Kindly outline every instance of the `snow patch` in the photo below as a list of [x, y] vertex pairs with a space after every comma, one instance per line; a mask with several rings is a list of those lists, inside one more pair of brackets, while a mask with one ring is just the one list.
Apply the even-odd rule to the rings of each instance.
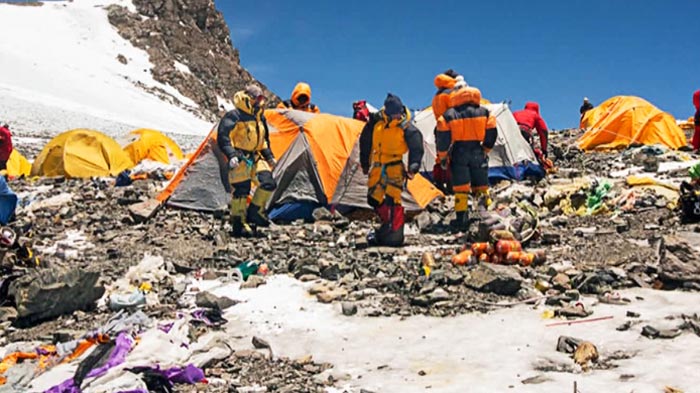
[[[41, 7], [22, 7], [0, 4], [0, 36], [14, 38], [0, 41], [0, 93], [7, 99], [16, 99], [39, 104], [51, 111], [66, 111], [84, 114], [114, 122], [129, 124], [134, 128], [147, 127], [176, 133], [205, 135], [212, 125], [188, 111], [165, 102], [136, 85], [159, 88], [176, 98], [186, 105], [196, 106], [193, 101], [179, 93], [174, 87], [155, 82], [150, 71], [152, 66], [146, 52], [135, 47], [121, 37], [108, 21], [104, 5], [118, 4], [134, 8], [129, 0], [108, 1], [47, 2]], [[45, 113], [36, 119], [36, 129], [45, 129], [46, 118], [52, 118], [51, 113]], [[115, 59], [121, 54], [128, 59], [128, 64], [123, 64]], [[0, 113], [11, 121], [18, 114]], [[83, 124], [78, 127], [95, 128], [90, 124]], [[49, 129], [55, 133], [66, 129]]]
[[175, 68], [179, 71], [186, 74], [192, 74], [192, 73], [188, 66], [178, 61], [174, 61]]
[[234, 106], [230, 99], [221, 98], [223, 97], [217, 95], [218, 108], [219, 107], [223, 107], [227, 111], [234, 109]]
[[[214, 294], [244, 301], [224, 313], [229, 322], [226, 329], [234, 335], [260, 336], [270, 343], [276, 355], [296, 358], [311, 354], [317, 361], [333, 363], [338, 372], [351, 374], [348, 392], [359, 392], [361, 388], [378, 391], [423, 392], [430, 386], [430, 392], [503, 392], [508, 391], [550, 393], [570, 391], [575, 380], [582, 392], [601, 392], [660, 391], [667, 385], [689, 391], [696, 389], [696, 369], [700, 364], [700, 351], [696, 350], [699, 337], [688, 332], [673, 340], [650, 340], [640, 335], [641, 327], [647, 324], [662, 327], [679, 324], [679, 320], [665, 321], [666, 316], [697, 312], [698, 294], [637, 289], [622, 292], [623, 296], [632, 299], [643, 297], [627, 306], [596, 304], [594, 317], [613, 316], [610, 320], [565, 326], [547, 327], [553, 320], [542, 319], [542, 310], [524, 306], [483, 314], [471, 314], [450, 318], [415, 316], [402, 320], [398, 317], [386, 318], [344, 317], [338, 304], [320, 304], [306, 292], [306, 285], [286, 276], [275, 276], [267, 278], [267, 284], [255, 289], [239, 290], [236, 283], [210, 288]], [[588, 373], [564, 373], [537, 371], [533, 365], [546, 360], [573, 366], [573, 361], [565, 354], [554, 351], [559, 335], [571, 336], [594, 342], [603, 357], [620, 350], [633, 355], [630, 359], [614, 360], [619, 367], [608, 370], [594, 370]], [[614, 329], [626, 320], [625, 313], [629, 310], [640, 312], [642, 323], [620, 333]], [[520, 381], [541, 374], [552, 380], [536, 385], [525, 385]], [[621, 381], [622, 374], [635, 375], [631, 380]]]

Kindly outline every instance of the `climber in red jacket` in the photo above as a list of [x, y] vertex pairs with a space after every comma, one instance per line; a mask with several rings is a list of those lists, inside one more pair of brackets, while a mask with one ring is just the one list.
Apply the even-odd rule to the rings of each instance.
[[534, 145], [533, 131], [537, 131], [539, 137], [542, 155], [546, 158], [548, 154], [548, 131], [547, 126], [544, 120], [540, 115], [539, 110], [539, 104], [532, 102], [527, 102], [524, 109], [513, 113], [513, 115], [520, 128], [521, 132], [524, 137], [537, 153], [536, 149]]
[[5, 124], [6, 125], [0, 126], [0, 170], [7, 170], [7, 161], [8, 161], [13, 149], [11, 133], [9, 129], [9, 125]]
[[696, 90], [693, 96], [693, 103], [696, 109], [694, 117], [694, 125], [695, 129], [694, 134], [692, 140], [693, 149], [697, 151], [700, 149], [700, 90]]

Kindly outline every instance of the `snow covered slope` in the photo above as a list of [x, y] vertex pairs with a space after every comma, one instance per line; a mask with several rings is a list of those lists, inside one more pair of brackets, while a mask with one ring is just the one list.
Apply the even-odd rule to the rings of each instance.
[[[42, 6], [23, 6], [0, 4], [0, 99], [0, 121], [9, 122], [15, 132], [22, 134], [53, 134], [73, 128], [93, 128], [115, 136], [135, 128], [154, 128], [171, 133], [205, 135], [211, 128], [212, 124], [187, 111], [186, 107], [196, 104], [172, 87], [161, 84], [153, 79], [150, 72], [152, 66], [146, 52], [134, 47], [120, 36], [108, 21], [105, 6], [114, 3], [133, 8], [130, 0], [79, 0], [71, 2], [65, 1], [47, 2]], [[159, 89], [185, 104], [185, 109], [164, 101], [142, 87]], [[116, 59], [121, 54], [128, 60], [126, 65]]]

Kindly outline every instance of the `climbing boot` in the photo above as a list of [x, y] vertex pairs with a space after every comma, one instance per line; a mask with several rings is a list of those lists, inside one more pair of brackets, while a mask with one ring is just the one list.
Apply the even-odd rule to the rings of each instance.
[[246, 216], [248, 223], [261, 227], [269, 227], [270, 222], [265, 214], [264, 209], [265, 206], [272, 193], [272, 192], [258, 188], [255, 192], [250, 205], [248, 208]]

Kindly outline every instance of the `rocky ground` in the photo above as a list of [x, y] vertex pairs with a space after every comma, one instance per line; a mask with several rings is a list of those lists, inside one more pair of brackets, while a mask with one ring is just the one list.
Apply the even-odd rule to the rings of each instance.
[[[81, 271], [76, 282], [94, 289], [97, 299], [147, 255], [163, 256], [168, 274], [152, 283], [158, 303], [145, 305], [146, 314], [159, 320], [176, 317], [189, 279], [227, 277], [236, 265], [252, 260], [267, 264], [270, 274], [287, 274], [307, 283], [309, 293], [322, 303], [338, 303], [345, 314], [356, 318], [423, 315], [445, 317], [474, 312], [484, 312], [520, 303], [546, 301], [561, 318], [575, 319], [590, 316], [590, 311], [573, 305], [581, 296], [592, 295], [604, 300], [617, 290], [634, 287], [689, 291], [700, 290], [700, 257], [687, 241], [688, 235], [700, 229], [696, 224], [681, 224], [674, 202], [650, 189], [640, 190], [631, 205], [620, 197], [632, 190], [623, 178], [610, 180], [614, 187], [602, 200], [605, 207], [590, 214], [572, 214], [591, 195], [592, 185], [570, 187], [579, 180], [607, 177], [616, 170], [635, 165], [636, 157], [621, 159], [619, 154], [585, 154], [566, 146], [571, 135], [564, 133], [553, 139], [560, 170], [544, 182], [494, 187], [495, 212], [507, 218], [506, 211], [537, 227], [524, 243], [525, 248], [543, 250], [547, 258], [529, 266], [478, 263], [456, 266], [450, 258], [479, 238], [479, 222], [475, 222], [470, 233], [452, 233], [448, 229], [450, 201], [437, 202], [410, 221], [405, 248], [369, 248], [364, 238], [372, 222], [352, 220], [321, 208], [315, 212], [316, 222], [274, 226], [261, 232], [255, 239], [230, 239], [224, 217], [164, 208], [148, 221], [130, 209], [136, 204], [154, 198], [164, 183], [154, 180], [139, 181], [128, 187], [114, 187], [111, 180], [17, 179], [9, 184], [22, 197], [16, 220], [10, 224], [41, 257], [40, 267], [15, 267], [14, 273], [27, 289], [36, 278], [57, 271]], [[216, 386], [182, 388], [209, 391], [262, 391], [240, 387], [265, 386], [268, 391], [321, 391], [335, 382], [327, 377], [332, 365], [315, 363], [310, 359], [271, 358], [258, 348], [237, 348], [232, 356], [207, 366], [206, 376], [222, 383]], [[65, 305], [63, 316], [57, 306], [28, 317], [19, 316], [3, 306], [1, 343], [35, 340], [43, 342], [55, 340], [58, 332], [74, 338], [106, 322], [114, 312], [73, 299], [58, 303]], [[643, 172], [676, 183], [685, 176], [684, 170], [664, 173]], [[265, 285], [265, 276], [251, 276], [246, 284], [252, 286]], [[656, 159], [674, 161], [679, 157], [673, 153]], [[4, 262], [16, 261], [8, 251]], [[54, 301], [62, 294], [52, 291]]]

